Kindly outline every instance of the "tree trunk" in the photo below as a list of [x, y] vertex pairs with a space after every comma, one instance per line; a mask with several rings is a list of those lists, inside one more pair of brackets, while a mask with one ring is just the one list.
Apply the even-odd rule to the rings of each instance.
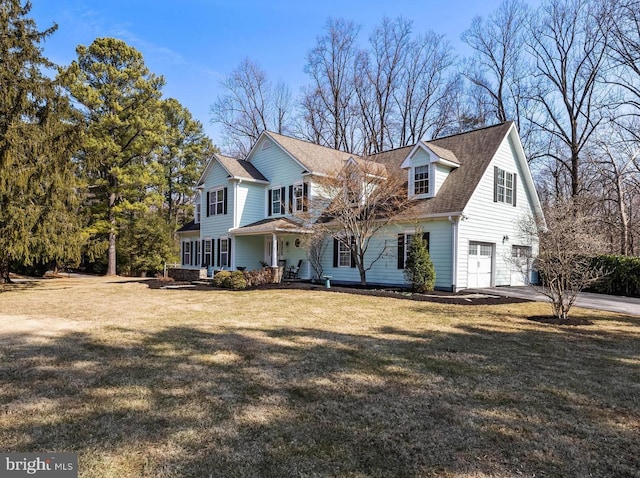
[[116, 199], [116, 193], [111, 193], [109, 197], [109, 221], [111, 225], [108, 237], [109, 246], [108, 247], [108, 266], [106, 276], [115, 276], [117, 272], [116, 271], [116, 220], [114, 210]]
[[9, 263], [8, 259], [2, 259], [4, 260], [0, 260], [0, 284], [7, 283], [12, 283], [12, 282], [9, 275]]

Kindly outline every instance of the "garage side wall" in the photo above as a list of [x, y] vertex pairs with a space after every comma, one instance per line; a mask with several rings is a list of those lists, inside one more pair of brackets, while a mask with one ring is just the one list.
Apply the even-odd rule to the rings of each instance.
[[[511, 136], [507, 136], [503, 141], [473, 194], [464, 212], [464, 216], [459, 225], [457, 290], [469, 287], [469, 243], [490, 244], [492, 249], [491, 270], [491, 286], [505, 286], [512, 285], [513, 262], [511, 258], [513, 246], [531, 246], [533, 255], [537, 255], [537, 241], [523, 235], [520, 224], [525, 218], [533, 216], [533, 199], [523, 180], [524, 174], [528, 174], [517, 159], [517, 154]], [[502, 170], [516, 175], [515, 187], [516, 205], [494, 200], [495, 166]]]

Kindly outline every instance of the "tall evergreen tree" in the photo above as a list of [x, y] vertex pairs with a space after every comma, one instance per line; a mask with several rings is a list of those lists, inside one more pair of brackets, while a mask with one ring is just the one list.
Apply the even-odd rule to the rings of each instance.
[[188, 216], [187, 209], [190, 205], [195, 185], [199, 178], [209, 157], [217, 150], [205, 134], [201, 123], [193, 118], [190, 112], [175, 99], [170, 98], [162, 102], [162, 107], [166, 131], [157, 159], [163, 172], [163, 180], [160, 191], [163, 197], [163, 206], [164, 216], [169, 225], [175, 228]]
[[77, 209], [79, 190], [71, 157], [78, 144], [80, 129], [67, 100], [62, 94], [57, 82], [46, 75], [43, 70], [53, 70], [54, 65], [42, 55], [40, 44], [56, 30], [56, 24], [44, 31], [38, 31], [35, 22], [28, 17], [31, 7], [29, 1], [24, 4], [19, 0], [1, 0], [0, 8], [0, 282], [9, 281], [9, 268], [11, 263], [30, 264], [75, 260], [79, 255], [81, 241], [79, 218]]
[[154, 151], [161, 142], [164, 129], [160, 105], [161, 89], [164, 84], [164, 79], [151, 73], [145, 65], [142, 54], [121, 40], [110, 38], [97, 38], [89, 47], [81, 46], [77, 48], [78, 59], [67, 70], [69, 77], [68, 89], [81, 106], [87, 125], [87, 133], [80, 157], [93, 199], [91, 206], [92, 226], [90, 230], [102, 243], [106, 242], [108, 253], [107, 275], [116, 275], [116, 242], [121, 220], [139, 199], [139, 193], [155, 181], [152, 169], [146, 167]]

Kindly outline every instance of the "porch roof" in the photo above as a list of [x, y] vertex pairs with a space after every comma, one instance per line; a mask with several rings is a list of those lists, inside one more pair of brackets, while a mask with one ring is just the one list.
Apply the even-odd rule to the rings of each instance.
[[234, 235], [258, 235], [278, 233], [299, 234], [307, 234], [312, 232], [310, 228], [301, 223], [289, 218], [283, 217], [279, 218], [270, 218], [258, 221], [248, 225], [241, 227], [230, 229], [229, 232]]

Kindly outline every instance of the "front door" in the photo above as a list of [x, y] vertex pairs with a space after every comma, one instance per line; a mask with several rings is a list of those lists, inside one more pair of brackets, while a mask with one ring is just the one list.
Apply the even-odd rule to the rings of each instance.
[[[268, 236], [265, 236], [265, 251], [264, 258], [265, 256], [264, 262], [271, 266], [272, 262], [272, 238]], [[283, 244], [283, 240], [278, 238], [277, 243], [277, 251], [278, 259], [282, 259]]]
[[492, 244], [475, 242], [469, 242], [468, 270], [468, 288], [482, 288], [491, 287], [492, 269], [492, 258], [493, 248]]

